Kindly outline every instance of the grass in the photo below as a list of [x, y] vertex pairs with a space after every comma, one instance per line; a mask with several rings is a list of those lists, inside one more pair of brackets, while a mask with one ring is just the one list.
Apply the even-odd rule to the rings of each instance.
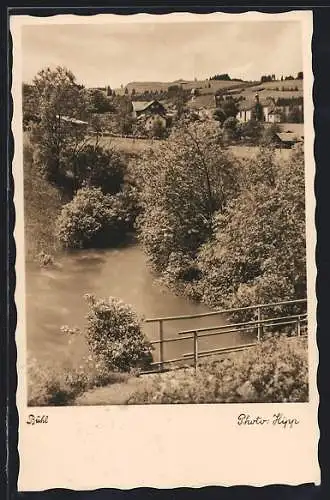
[[166, 373], [145, 375], [138, 377], [128, 377], [125, 381], [116, 383], [91, 390], [79, 395], [72, 404], [79, 405], [144, 404], [168, 404], [262, 402], [303, 402], [308, 401], [308, 375], [307, 342], [305, 338], [293, 338], [289, 341], [285, 338], [275, 336], [250, 349], [240, 352], [205, 359], [200, 362], [197, 372], [190, 368], [175, 370]]
[[225, 357], [221, 359], [217, 358], [201, 362], [196, 372], [188, 370], [174, 372], [165, 380], [160, 376], [154, 379], [153, 383], [143, 390], [138, 390], [127, 399], [127, 404], [165, 404], [218, 403], [263, 403], [302, 402], [308, 401], [308, 370], [307, 347], [306, 339], [298, 339], [288, 342], [286, 338], [276, 337], [264, 341], [251, 349]]
[[99, 145], [104, 148], [114, 148], [123, 153], [138, 154], [146, 151], [149, 149], [154, 149], [158, 147], [163, 141], [148, 139], [135, 139], [120, 137], [108, 137], [104, 136], [99, 139]]
[[35, 359], [29, 359], [28, 366], [28, 406], [65, 406], [74, 404], [75, 400], [83, 394], [96, 388], [106, 386], [109, 388], [113, 384], [121, 384], [128, 381], [129, 374], [108, 371], [99, 368], [96, 364], [85, 360], [79, 367], [68, 369], [58, 365], [43, 364]]
[[53, 231], [54, 225], [54, 221], [59, 213], [62, 206], [62, 202], [59, 192], [42, 178], [37, 171], [33, 163], [33, 155], [32, 146], [29, 141], [28, 136], [24, 136], [24, 151], [23, 155], [24, 171], [24, 210], [25, 232], [25, 240], [26, 258], [28, 261], [38, 259], [40, 255], [54, 255], [59, 249], [59, 245]]

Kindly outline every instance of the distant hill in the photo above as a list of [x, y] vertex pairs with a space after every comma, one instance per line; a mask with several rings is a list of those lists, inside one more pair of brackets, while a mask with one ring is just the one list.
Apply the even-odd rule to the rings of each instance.
[[[262, 102], [265, 102], [270, 97], [276, 100], [280, 98], [288, 99], [293, 98], [303, 97], [303, 80], [276, 80], [268, 82], [244, 82], [232, 80], [228, 81], [220, 80], [207, 80], [189, 81], [182, 79], [170, 82], [129, 82], [126, 87], [130, 95], [134, 88], [136, 95], [142, 94], [147, 91], [151, 94], [157, 93], [166, 92], [170, 86], [179, 85], [185, 90], [198, 89], [199, 95], [188, 106], [194, 108], [202, 107], [211, 108], [215, 107], [214, 94], [219, 91], [223, 91], [235, 95], [236, 99], [241, 97], [245, 102], [254, 101], [255, 94], [258, 93]], [[125, 93], [125, 88], [119, 89], [115, 89], [118, 96]]]
[[[175, 85], [181, 85], [183, 89], [190, 90], [194, 88], [199, 89], [201, 93], [213, 93], [221, 89], [239, 88], [252, 84], [248, 82], [241, 82], [233, 80], [232, 81], [198, 80], [180, 80], [168, 82], [129, 82], [126, 86], [130, 94], [134, 88], [137, 94], [146, 92], [144, 91], [153, 92], [157, 91], [159, 92], [168, 90], [168, 87]], [[124, 94], [126, 88], [121, 88], [115, 89], [117, 94]], [[256, 84], [259, 82], [253, 82]]]

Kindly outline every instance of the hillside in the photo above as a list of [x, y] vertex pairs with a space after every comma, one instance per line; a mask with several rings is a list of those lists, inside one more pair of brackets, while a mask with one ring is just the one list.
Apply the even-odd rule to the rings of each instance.
[[242, 89], [241, 96], [247, 100], [253, 99], [256, 92], [259, 94], [261, 99], [266, 99], [272, 96], [275, 100], [281, 98], [303, 97], [303, 80], [288, 80], [286, 81], [277, 81], [267, 82], [260, 84], [247, 87], [249, 88]]
[[[241, 88], [252, 84], [248, 82], [241, 82], [233, 80], [232, 81], [210, 80], [176, 80], [178, 81], [166, 82], [129, 82], [126, 86], [130, 94], [134, 88], [137, 94], [142, 93], [146, 91], [150, 92], [161, 91], [167, 91], [169, 86], [180, 85], [184, 89], [190, 90], [194, 88], [199, 89], [203, 93], [213, 93], [218, 90], [225, 89]], [[118, 95], [123, 94], [125, 90], [125, 87], [116, 89], [115, 90]]]

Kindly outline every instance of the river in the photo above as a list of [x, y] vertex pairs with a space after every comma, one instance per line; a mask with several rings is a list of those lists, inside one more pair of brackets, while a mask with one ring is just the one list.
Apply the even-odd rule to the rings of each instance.
[[[87, 305], [83, 297], [84, 293], [92, 293], [99, 297], [115, 296], [132, 305], [139, 315], [149, 318], [165, 316], [190, 315], [208, 312], [208, 307], [177, 296], [158, 284], [148, 268], [145, 254], [136, 244], [122, 248], [101, 250], [86, 250], [64, 253], [59, 256], [54, 267], [41, 268], [35, 263], [26, 263], [27, 346], [29, 355], [41, 362], [45, 361], [56, 364], [72, 366], [80, 362], [87, 350], [83, 338], [77, 338], [69, 345], [69, 338], [59, 330], [62, 325], [84, 328], [86, 321]], [[166, 322], [164, 326], [164, 338], [178, 336], [178, 331], [201, 326], [212, 326], [221, 324], [219, 317], [212, 317]], [[204, 338], [199, 341], [199, 349], [211, 348], [242, 343], [242, 334], [226, 334], [220, 336]], [[179, 342], [166, 343], [164, 347], [164, 359], [171, 359], [192, 350], [192, 340], [183, 340]], [[158, 324], [144, 324], [144, 330], [149, 340], [156, 340], [158, 336]], [[155, 347], [154, 359], [158, 360], [158, 347]]]

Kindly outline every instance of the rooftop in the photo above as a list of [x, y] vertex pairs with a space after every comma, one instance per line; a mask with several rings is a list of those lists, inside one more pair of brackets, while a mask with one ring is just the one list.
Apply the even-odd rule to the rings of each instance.
[[154, 103], [157, 103], [163, 106], [159, 101], [155, 100], [151, 101], [132, 101], [133, 110], [136, 111], [143, 111], [147, 109], [148, 107]]
[[[255, 105], [256, 103], [255, 99], [250, 98], [240, 101], [238, 104], [238, 108], [243, 111], [252, 109]], [[259, 102], [263, 107], [270, 106], [274, 107], [274, 104], [271, 98], [267, 98], [263, 99], [259, 97]]]
[[[77, 119], [71, 117], [65, 116], [61, 116], [61, 120], [74, 124], [81, 125], [88, 125], [88, 122]], [[57, 115], [56, 118], [59, 118], [59, 115]]]
[[280, 132], [276, 134], [279, 137], [282, 142], [301, 142], [303, 141], [303, 137], [296, 134], [297, 133], [291, 132]]
[[200, 95], [195, 97], [194, 100], [192, 100], [187, 103], [188, 107], [192, 109], [207, 108], [215, 108], [215, 98], [213, 94], [203, 94], [205, 95]]

